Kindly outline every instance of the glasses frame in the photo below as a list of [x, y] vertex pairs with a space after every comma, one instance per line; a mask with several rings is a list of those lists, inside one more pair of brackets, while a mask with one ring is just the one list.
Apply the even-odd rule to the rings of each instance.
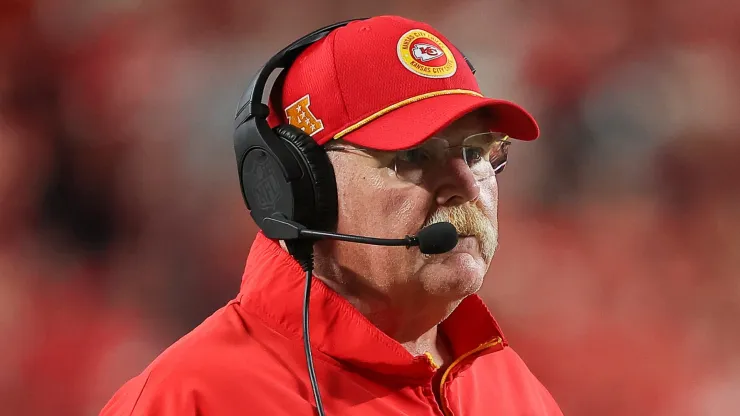
[[[427, 146], [430, 140], [438, 140], [449, 142], [446, 138], [438, 137], [434, 136], [419, 145], [408, 149], [404, 149], [393, 151], [387, 151], [363, 148], [350, 144], [339, 144], [327, 143], [324, 147], [326, 152], [336, 151], [345, 152], [371, 158], [380, 161], [380, 166], [385, 166], [391, 168], [390, 163], [382, 163], [382, 159], [390, 159], [394, 173], [400, 180], [417, 184], [421, 183], [421, 179], [413, 180], [409, 180], [398, 172], [399, 153], [407, 152]], [[486, 135], [496, 135], [492, 142], [498, 142], [502, 143], [503, 157], [496, 165], [489, 159], [494, 174], [481, 178], [476, 178], [479, 180], [484, 180], [497, 175], [504, 171], [508, 160], [508, 149], [512, 142], [510, 137], [502, 133], [494, 132], [480, 132], [464, 137], [462, 144], [450, 146], [443, 146], [443, 150], [445, 154], [445, 162], [450, 156], [451, 150], [461, 150], [455, 153], [455, 157], [461, 157], [472, 170], [472, 168], [466, 158], [462, 149], [475, 147], [464, 143], [475, 137]], [[421, 178], [425, 175], [422, 171]]]

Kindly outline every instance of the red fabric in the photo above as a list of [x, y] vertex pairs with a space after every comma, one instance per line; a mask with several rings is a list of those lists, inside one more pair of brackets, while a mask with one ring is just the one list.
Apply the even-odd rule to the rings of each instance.
[[[297, 263], [275, 243], [259, 233], [248, 259], [240, 295], [163, 353], [142, 373], [123, 386], [101, 412], [104, 416], [121, 415], [313, 415], [311, 389], [307, 374], [301, 334], [301, 313], [304, 275]], [[455, 356], [468, 356], [452, 367], [441, 390], [446, 413], [441, 410], [434, 396], [434, 380], [441, 378], [426, 356], [414, 357], [370, 323], [346, 301], [318, 280], [313, 281], [311, 306], [311, 335], [316, 371], [326, 412], [333, 415], [475, 415], [490, 414], [513, 415], [562, 415], [552, 397], [530, 372], [519, 357], [508, 345], [495, 321], [479, 297], [469, 296], [441, 326]], [[477, 348], [491, 340], [501, 340], [489, 348]]]
[[[406, 100], [426, 94], [452, 90], [465, 90], [480, 94], [480, 89], [476, 79], [462, 55], [451, 42], [429, 25], [395, 16], [382, 16], [363, 21], [353, 22], [336, 30], [304, 51], [286, 73], [282, 87], [275, 89], [270, 103], [271, 113], [269, 120], [272, 126], [286, 122], [303, 127], [319, 144], [323, 144], [345, 129], [372, 115]], [[342, 137], [346, 141], [365, 147], [382, 150], [396, 150], [416, 145], [464, 114], [480, 107], [491, 108], [491, 129], [521, 140], [535, 140], [539, 134], [539, 128], [531, 115], [514, 103], [456, 92], [451, 95], [439, 95], [422, 99], [392, 110]], [[296, 114], [290, 116], [291, 105], [307, 99], [310, 104], [310, 124], [301, 124]], [[305, 105], [301, 105], [301, 121], [305, 120]], [[433, 54], [417, 58], [415, 54], [426, 52]], [[408, 67], [423, 68], [416, 71]]]

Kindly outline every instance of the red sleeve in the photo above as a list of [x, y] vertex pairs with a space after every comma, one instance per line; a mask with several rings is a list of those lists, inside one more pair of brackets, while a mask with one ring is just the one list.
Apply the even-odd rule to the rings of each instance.
[[174, 385], [165, 385], [165, 383], [155, 383], [150, 380], [151, 372], [146, 372], [132, 379], [119, 389], [101, 411], [100, 416], [194, 416], [200, 413], [195, 399], [195, 395], [180, 386]]

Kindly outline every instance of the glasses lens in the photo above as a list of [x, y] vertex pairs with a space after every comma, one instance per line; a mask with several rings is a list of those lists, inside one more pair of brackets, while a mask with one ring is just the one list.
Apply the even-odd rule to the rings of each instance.
[[[507, 136], [499, 133], [487, 132], [468, 136], [460, 146], [448, 146], [446, 139], [432, 138], [416, 148], [396, 152], [393, 160], [393, 164], [396, 175], [402, 180], [418, 184], [422, 182], [424, 175], [443, 170], [447, 161], [447, 157], [456, 157], [461, 156], [468, 166], [476, 179], [483, 180], [502, 172], [506, 164], [508, 156], [508, 149], [510, 142]], [[452, 149], [459, 149], [459, 152], [451, 152]]]
[[480, 180], [486, 179], [501, 172], [506, 163], [508, 156], [508, 148], [510, 144], [507, 136], [497, 133], [488, 132], [474, 135], [467, 138], [463, 143], [463, 157], [476, 178]]
[[501, 173], [504, 169], [507, 163], [508, 159], [509, 147], [511, 146], [511, 142], [508, 137], [505, 136], [501, 137], [496, 137], [493, 141], [488, 159], [492, 167], [495, 175]]

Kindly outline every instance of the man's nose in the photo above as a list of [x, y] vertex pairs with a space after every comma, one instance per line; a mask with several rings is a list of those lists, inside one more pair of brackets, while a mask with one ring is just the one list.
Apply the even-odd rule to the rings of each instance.
[[436, 200], [438, 205], [443, 206], [450, 206], [459, 205], [476, 200], [479, 196], [480, 192], [480, 186], [479, 182], [465, 161], [459, 157], [454, 158], [448, 158], [446, 162], [440, 168], [438, 172], [434, 172], [434, 186], [436, 190]]

